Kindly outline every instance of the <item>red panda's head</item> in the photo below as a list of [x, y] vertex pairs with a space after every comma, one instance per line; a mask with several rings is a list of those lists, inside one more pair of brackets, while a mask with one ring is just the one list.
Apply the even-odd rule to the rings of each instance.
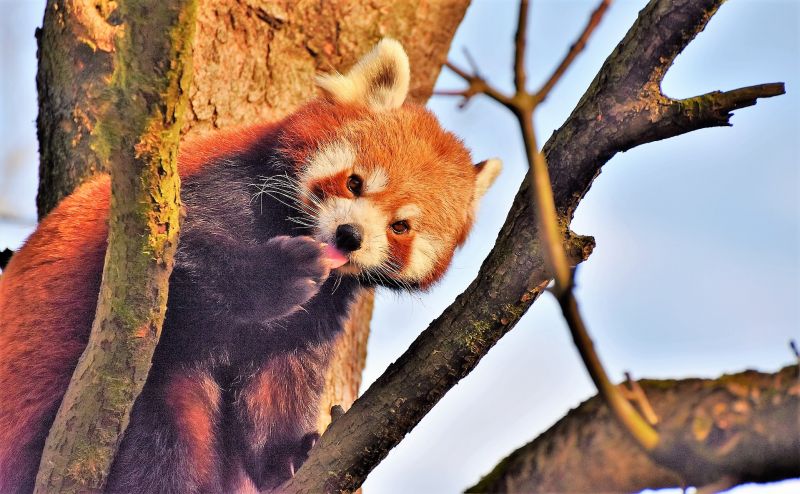
[[307, 105], [289, 118], [281, 143], [284, 155], [295, 165], [297, 179], [293, 181], [292, 190], [303, 204], [303, 212], [296, 220], [312, 229], [314, 237], [339, 249], [350, 261], [337, 270], [381, 284], [398, 287], [426, 287], [440, 278], [449, 264], [455, 250], [465, 239], [472, 225], [479, 200], [500, 173], [501, 161], [493, 159], [474, 165], [469, 153], [458, 138], [443, 129], [429, 110], [414, 104], [404, 104], [409, 88], [409, 63], [402, 46], [394, 40], [384, 39], [346, 74], [324, 75], [317, 80], [325, 96]]

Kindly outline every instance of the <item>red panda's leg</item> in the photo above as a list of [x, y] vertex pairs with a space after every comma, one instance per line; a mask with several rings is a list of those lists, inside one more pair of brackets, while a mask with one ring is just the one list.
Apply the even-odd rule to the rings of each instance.
[[217, 383], [208, 372], [198, 370], [180, 370], [165, 380], [164, 384], [148, 384], [137, 400], [131, 415], [131, 419], [113, 466], [106, 492], [171, 493], [221, 492], [221, 463], [218, 430], [220, 424], [222, 408], [222, 393]]
[[238, 443], [231, 445], [231, 449], [239, 451], [246, 470], [260, 489], [274, 488], [292, 476], [305, 460], [309, 450], [316, 438], [316, 424], [318, 403], [322, 388], [324, 371], [328, 362], [328, 350], [326, 346], [272, 356], [250, 380], [244, 385], [235, 401], [236, 429], [233, 435]]

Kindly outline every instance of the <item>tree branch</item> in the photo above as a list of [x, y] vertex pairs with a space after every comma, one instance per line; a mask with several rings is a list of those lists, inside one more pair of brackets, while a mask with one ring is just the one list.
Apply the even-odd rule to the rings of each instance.
[[599, 489], [612, 492], [636, 492], [646, 488], [656, 489], [669, 487], [700, 486], [724, 480], [729, 486], [747, 482], [767, 482], [800, 476], [800, 385], [797, 380], [798, 368], [795, 364], [772, 374], [749, 371], [716, 379], [646, 380], [639, 381], [661, 417], [660, 429], [666, 436], [683, 438], [686, 446], [694, 450], [693, 456], [701, 456], [709, 460], [678, 476], [656, 463], [636, 447], [615, 421], [598, 395], [583, 403], [530, 443], [513, 452], [467, 492], [595, 492]]
[[117, 40], [113, 74], [104, 113], [96, 129], [99, 158], [111, 168], [112, 196], [109, 223], [109, 237], [97, 309], [88, 343], [78, 363], [46, 441], [36, 481], [35, 492], [97, 492], [103, 489], [135, 400], [144, 386], [166, 312], [168, 282], [178, 241], [180, 214], [179, 180], [177, 170], [178, 141], [187, 103], [192, 74], [191, 57], [197, 6], [196, 0], [162, 1], [120, 2], [120, 17], [124, 22], [123, 35]]
[[520, 0], [518, 16], [518, 23], [515, 38], [514, 80], [515, 88], [518, 93], [526, 91], [525, 84], [526, 86], [525, 54], [527, 43], [526, 38], [527, 30], [528, 8], [528, 0]]
[[568, 119], [544, 146], [553, 184], [555, 200], [561, 214], [570, 220], [578, 204], [605, 163], [618, 152], [646, 143], [668, 138], [703, 128], [728, 124], [731, 111], [755, 104], [757, 98], [784, 94], [783, 83], [756, 85], [741, 98], [715, 97], [713, 92], [705, 96], [714, 99], [714, 105], [675, 105], [676, 101], [661, 94], [660, 82], [677, 55], [705, 26], [723, 0], [652, 0], [640, 13], [637, 20], [606, 61]]
[[39, 107], [37, 130], [40, 157], [37, 211], [40, 220], [79, 185], [99, 171], [109, 171], [95, 151], [98, 145], [95, 129], [100, 114], [92, 109], [102, 107], [106, 97], [107, 82], [114, 66], [114, 38], [120, 31], [103, 19], [114, 9], [114, 2], [78, 0], [47, 0], [42, 29], [37, 31], [39, 65], [36, 78]]
[[468, 83], [468, 87], [463, 90], [441, 91], [437, 91], [433, 94], [447, 96], [462, 96], [464, 99], [462, 106], [466, 104], [471, 97], [478, 94], [484, 94], [488, 96], [509, 109], [513, 109], [512, 99], [489, 85], [483, 77], [477, 74], [470, 74], [450, 62], [446, 62], [445, 66], [461, 77]]
[[602, 0], [591, 16], [586, 26], [576, 41], [572, 45], [564, 58], [541, 88], [534, 94], [538, 102], [544, 101], [551, 90], [560, 79], [577, 56], [584, 48], [589, 38], [602, 19], [610, 4], [611, 0]]
[[[530, 200], [529, 178], [525, 178], [494, 248], [470, 287], [427, 328], [407, 350], [322, 437], [297, 475], [283, 488], [288, 492], [353, 491], [385, 456], [460, 379], [464, 377], [502, 336], [512, 329], [547, 284], [551, 275], [545, 265]], [[570, 117], [543, 148], [550, 170], [556, 207], [566, 223], [603, 165], [616, 153], [629, 147], [708, 126], [704, 120], [698, 120], [690, 104], [683, 113], [664, 111], [672, 101], [652, 89], [652, 82], [658, 83], [680, 51], [703, 28], [722, 0], [652, 0], [608, 59]], [[570, 235], [564, 242], [573, 262], [586, 257], [594, 245], [589, 238]], [[716, 111], [730, 111], [736, 108], [722, 105]], [[469, 83], [480, 82], [474, 75]]]
[[[602, 17], [610, 0], [603, 2], [591, 17], [579, 40], [572, 48], [565, 59], [541, 91], [534, 94], [528, 93], [524, 87], [525, 69], [523, 65], [527, 8], [527, 2], [523, 0], [520, 5], [518, 30], [516, 37], [515, 77], [516, 92], [507, 105], [518, 119], [529, 166], [532, 208], [536, 211], [541, 241], [547, 265], [555, 281], [554, 292], [559, 302], [573, 339], [588, 372], [600, 393], [619, 421], [644, 450], [653, 451], [660, 442], [658, 433], [637, 411], [618, 388], [612, 384], [595, 349], [574, 297], [572, 275], [562, 243], [561, 230], [554, 200], [546, 159], [538, 147], [533, 120], [535, 109], [575, 58]], [[468, 89], [479, 91], [480, 87], [471, 82]], [[491, 86], [484, 84], [483, 91], [494, 90]]]

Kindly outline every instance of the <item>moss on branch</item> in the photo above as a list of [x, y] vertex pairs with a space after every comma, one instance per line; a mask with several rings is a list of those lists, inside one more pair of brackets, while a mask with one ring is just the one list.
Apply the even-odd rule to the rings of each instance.
[[94, 135], [94, 150], [105, 167], [111, 170], [112, 194], [109, 228], [109, 239], [98, 305], [89, 342], [79, 362], [46, 442], [36, 482], [35, 492], [97, 492], [102, 490], [135, 400], [144, 385], [166, 312], [168, 281], [178, 240], [180, 217], [179, 177], [177, 171], [177, 155], [179, 136], [187, 103], [191, 72], [191, 55], [197, 5], [196, 0], [169, 2], [149, 1], [120, 3], [119, 14], [123, 21], [117, 41], [111, 82]]

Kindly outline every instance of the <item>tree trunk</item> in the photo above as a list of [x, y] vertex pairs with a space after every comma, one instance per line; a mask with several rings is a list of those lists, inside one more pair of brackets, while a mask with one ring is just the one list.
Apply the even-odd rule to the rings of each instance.
[[[409, 100], [423, 104], [431, 94], [453, 36], [468, 6], [469, 0], [403, 1], [381, 0], [365, 3], [311, 1], [199, 0], [193, 60], [194, 80], [189, 93], [189, 108], [182, 133], [200, 133], [231, 126], [278, 119], [317, 94], [313, 80], [316, 73], [346, 69], [382, 37], [393, 37], [403, 42], [411, 61], [412, 76]], [[109, 169], [97, 156], [100, 146], [97, 129], [102, 97], [112, 72], [112, 42], [120, 18], [109, 0], [49, 0], [42, 29], [36, 34], [39, 40], [39, 116], [37, 121], [41, 155], [39, 191], [37, 201], [40, 219], [85, 179]], [[365, 360], [373, 293], [367, 291], [356, 303], [345, 333], [340, 337], [321, 406], [319, 422], [321, 430], [330, 421], [329, 408], [336, 403], [347, 409], [357, 395]]]
[[103, 105], [103, 99], [113, 68], [114, 38], [119, 29], [108, 22], [118, 22], [118, 16], [110, 17], [111, 7], [107, 0], [48, 0], [42, 28], [37, 31], [39, 66], [36, 80], [39, 104], [37, 127], [40, 156], [40, 179], [37, 197], [38, 216], [40, 220], [80, 184], [97, 173], [110, 171], [95, 152], [97, 148], [95, 128]]

